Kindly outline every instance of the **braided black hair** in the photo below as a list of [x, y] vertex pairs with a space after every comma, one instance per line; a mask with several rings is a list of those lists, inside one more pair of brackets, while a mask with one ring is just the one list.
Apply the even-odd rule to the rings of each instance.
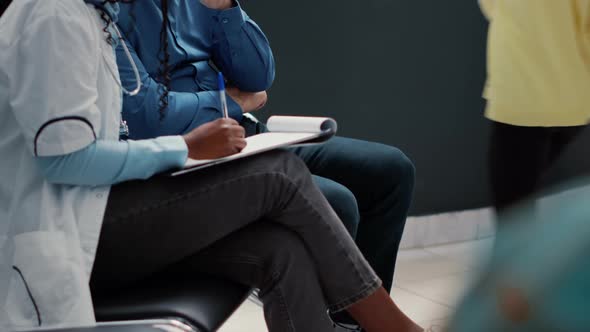
[[[116, 43], [111, 33], [108, 28], [109, 28], [109, 26], [112, 22], [112, 18], [103, 10], [99, 8], [98, 9], [100, 10], [101, 14], [101, 19], [105, 22], [105, 26], [103, 30], [106, 36], [107, 42], [111, 45], [115, 45]], [[132, 3], [136, 0], [104, 0], [102, 4], [105, 5], [108, 3]]]
[[168, 101], [171, 80], [170, 71], [170, 57], [169, 48], [168, 27], [169, 23], [168, 8], [168, 0], [161, 0], [161, 5], [162, 17], [163, 19], [160, 34], [160, 43], [159, 56], [160, 64], [158, 76], [160, 84], [159, 89], [160, 94], [159, 105], [160, 120], [164, 119], [169, 103], [169, 99]]
[[[170, 68], [169, 38], [168, 34], [169, 14], [168, 0], [161, 0], [162, 24], [160, 34], [160, 41], [159, 56], [160, 64], [158, 74], [156, 80], [160, 83], [158, 88], [160, 96], [159, 99], [159, 110], [160, 120], [163, 120], [169, 105], [169, 93], [171, 81]], [[107, 41], [112, 45], [115, 43], [108, 29], [108, 26], [111, 22], [110, 18], [106, 12], [102, 11], [101, 16], [106, 24], [104, 31], [107, 37]], [[118, 2], [125, 3], [132, 3], [130, 13], [132, 22], [135, 22], [134, 11], [134, 0], [104, 0], [104, 4], [109, 3], [107, 2], [114, 3]]]

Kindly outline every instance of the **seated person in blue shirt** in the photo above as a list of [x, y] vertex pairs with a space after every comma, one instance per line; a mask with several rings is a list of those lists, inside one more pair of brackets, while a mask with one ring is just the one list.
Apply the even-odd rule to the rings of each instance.
[[[122, 94], [133, 95], [140, 83], [136, 80], [130, 90], [121, 87], [113, 47], [121, 41], [115, 23], [120, 0], [67, 0], [53, 1], [19, 0], [0, 8], [0, 162], [0, 331], [46, 330], [56, 327], [91, 326], [95, 324], [92, 296], [103, 291], [124, 288], [157, 272], [207, 273], [259, 288], [270, 332], [301, 331], [325, 332], [334, 329], [325, 309], [348, 310], [368, 332], [396, 331], [415, 332], [423, 330], [401, 313], [323, 195], [319, 192], [302, 160], [288, 151], [276, 151], [177, 177], [152, 175], [183, 166], [188, 157], [199, 159], [219, 158], [238, 152], [245, 146], [245, 130], [233, 119], [218, 119], [183, 134], [140, 140], [120, 140]], [[132, 64], [134, 59], [123, 55]]]
[[[175, 0], [168, 1], [167, 13], [163, 14], [158, 0], [143, 0], [129, 5], [122, 5], [122, 14], [119, 23], [136, 60], [141, 64], [141, 73], [144, 86], [138, 98], [125, 98], [123, 115], [129, 125], [132, 138], [144, 138], [185, 133], [200, 125], [222, 117], [217, 92], [216, 69], [223, 72], [232, 88], [228, 89], [229, 115], [244, 126], [249, 134], [255, 133], [255, 127], [261, 127], [242, 114], [259, 109], [266, 101], [266, 90], [272, 85], [275, 72], [273, 55], [265, 35], [234, 0], [203, 0], [199, 1]], [[396, 257], [412, 195], [414, 179], [414, 166], [400, 150], [386, 145], [340, 137], [336, 137], [324, 145], [298, 148], [293, 150], [306, 164], [314, 176], [314, 180], [344, 223], [365, 256], [383, 281], [387, 290], [391, 289]], [[121, 78], [127, 84], [132, 84], [133, 74], [128, 62], [119, 61]], [[160, 24], [164, 19], [168, 28], [161, 32]], [[120, 60], [123, 51], [118, 48]]]

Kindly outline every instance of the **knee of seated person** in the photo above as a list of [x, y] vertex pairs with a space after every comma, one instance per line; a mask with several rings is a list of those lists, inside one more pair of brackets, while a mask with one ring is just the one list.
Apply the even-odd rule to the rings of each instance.
[[376, 164], [378, 168], [376, 174], [379, 174], [380, 181], [384, 183], [389, 183], [398, 190], [405, 192], [410, 195], [413, 190], [415, 175], [415, 167], [411, 160], [400, 150], [396, 148], [388, 146], [383, 151], [379, 160]]
[[335, 186], [322, 186], [322, 192], [352, 237], [356, 237], [358, 226], [360, 222], [360, 215], [356, 198], [352, 192], [346, 187], [339, 185]]

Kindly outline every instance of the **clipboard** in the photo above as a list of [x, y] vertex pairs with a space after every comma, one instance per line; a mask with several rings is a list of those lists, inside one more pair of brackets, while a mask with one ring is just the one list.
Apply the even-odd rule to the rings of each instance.
[[177, 176], [248, 157], [284, 147], [290, 147], [323, 143], [335, 135], [337, 131], [337, 124], [334, 119], [325, 117], [274, 116], [267, 121], [269, 132], [263, 133], [246, 138], [247, 146], [239, 153], [222, 158], [206, 160], [198, 160], [188, 159], [184, 167], [169, 174], [172, 176]]

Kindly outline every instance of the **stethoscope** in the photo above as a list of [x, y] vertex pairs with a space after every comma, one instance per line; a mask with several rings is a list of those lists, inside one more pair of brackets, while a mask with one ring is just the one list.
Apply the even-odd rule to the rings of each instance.
[[[120, 80], [111, 67], [107, 61], [107, 66], [113, 77], [121, 89], [123, 93], [129, 96], [134, 96], [138, 94], [142, 88], [142, 84], [140, 74], [137, 65], [132, 56], [123, 38], [121, 33], [115, 23], [110, 23], [117, 36], [119, 42], [123, 48], [125, 54], [132, 67], [133, 72], [136, 80], [136, 88], [130, 91], [125, 88], [122, 84]], [[120, 138], [125, 139], [129, 137], [129, 128], [126, 122], [121, 117], [120, 123], [119, 134]]]
[[131, 91], [127, 90], [121, 83], [120, 80], [116, 80], [117, 84], [119, 85], [125, 95], [134, 96], [140, 92], [142, 85], [140, 74], [137, 65], [132, 56], [123, 38], [121, 33], [116, 24], [112, 23], [112, 26], [119, 40], [119, 42], [122, 46], [125, 53], [132, 67], [133, 72], [136, 80], [136, 88]]

